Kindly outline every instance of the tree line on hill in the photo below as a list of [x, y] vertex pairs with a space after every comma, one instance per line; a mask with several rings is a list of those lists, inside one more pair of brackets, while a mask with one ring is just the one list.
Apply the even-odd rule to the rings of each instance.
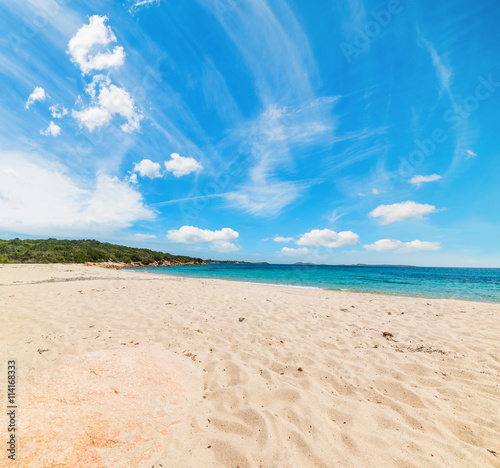
[[100, 242], [95, 240], [58, 240], [53, 238], [45, 239], [28, 239], [22, 240], [17, 238], [9, 240], [0, 240], [0, 263], [82, 263], [91, 262], [95, 263], [108, 262], [113, 262], [129, 264], [138, 263], [145, 265], [160, 263], [184, 264], [189, 263], [200, 264], [204, 263], [202, 259], [179, 255], [174, 255], [142, 248], [137, 248]]

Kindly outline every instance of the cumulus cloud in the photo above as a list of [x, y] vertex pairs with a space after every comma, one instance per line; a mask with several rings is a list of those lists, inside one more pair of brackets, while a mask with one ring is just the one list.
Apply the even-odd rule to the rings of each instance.
[[[138, 163], [134, 163], [134, 167], [133, 171], [139, 173], [141, 177], [147, 177], [152, 179], [157, 178], [162, 176], [160, 169], [161, 168], [160, 164], [152, 161], [148, 159], [144, 159]], [[137, 182], [137, 179], [135, 177], [135, 181], [131, 182]]]
[[130, 226], [138, 220], [153, 220], [156, 214], [145, 206], [141, 195], [128, 183], [105, 174], [100, 174], [92, 184], [85, 183], [70, 176], [64, 167], [39, 157], [20, 153], [0, 153], [0, 213], [0, 230], [31, 235], [101, 235], [105, 232], [113, 232]]
[[40, 130], [40, 134], [47, 136], [58, 136], [61, 132], [61, 127], [56, 124], [55, 124], [52, 120], [46, 130]]
[[87, 107], [79, 111], [73, 110], [73, 116], [79, 123], [81, 127], [84, 126], [91, 132], [95, 129], [109, 124], [113, 117], [117, 115], [124, 117], [127, 121], [119, 127], [126, 133], [130, 133], [140, 130], [140, 121], [144, 118], [135, 106], [135, 102], [132, 96], [124, 89], [111, 84], [109, 78], [102, 75], [97, 75], [87, 87], [86, 91], [91, 97], [91, 104]]
[[416, 240], [403, 243], [402, 241], [394, 239], [381, 239], [372, 244], [364, 245], [364, 248], [371, 251], [386, 252], [407, 253], [414, 252], [433, 251], [440, 250], [441, 246], [440, 242], [432, 242]]
[[47, 94], [43, 88], [37, 86], [29, 96], [26, 102], [25, 107], [28, 110], [30, 106], [37, 101], [43, 101], [47, 98]]
[[318, 230], [320, 229], [314, 229], [300, 236], [296, 243], [298, 245], [334, 248], [345, 247], [343, 246], [354, 245], [359, 241], [359, 236], [351, 231], [343, 231], [338, 233], [328, 229]]
[[51, 112], [52, 117], [55, 119], [59, 119], [66, 115], [68, 111], [65, 107], [58, 105], [54, 105], [48, 108]]
[[172, 153], [170, 161], [165, 161], [165, 167], [168, 172], [172, 172], [176, 178], [201, 170], [202, 168], [201, 164], [191, 157], [182, 157], [176, 153]]
[[471, 159], [469, 158], [475, 157], [478, 155], [472, 151], [467, 149], [468, 150], [465, 150], [467, 154], [466, 157], [466, 159]]
[[309, 249], [305, 248], [295, 248], [283, 247], [281, 251], [280, 252], [286, 255], [291, 256], [304, 255], [310, 253]]
[[442, 179], [441, 175], [433, 174], [431, 175], [416, 175], [409, 180], [409, 183], [414, 185], [419, 188], [423, 185], [422, 184], [436, 181]]
[[276, 236], [272, 239], [276, 242], [281, 243], [288, 243], [292, 241], [293, 241], [293, 237], [286, 237], [280, 236]]
[[183, 226], [177, 230], [169, 230], [167, 236], [170, 241], [178, 243], [191, 244], [209, 244], [220, 251], [228, 252], [237, 250], [240, 248], [232, 243], [237, 240], [239, 236], [239, 233], [229, 228], [225, 228], [213, 231], [206, 229], [202, 229], [192, 226]]
[[117, 41], [116, 37], [109, 26], [104, 25], [108, 19], [106, 16], [93, 15], [89, 19], [89, 24], [83, 25], [71, 39], [68, 45], [68, 51], [71, 56], [71, 61], [79, 66], [83, 74], [86, 74], [93, 70], [100, 70], [119, 67], [124, 63], [125, 54], [122, 46], [115, 46], [112, 52], [107, 49], [103, 52], [95, 52], [99, 47], [103, 48]]
[[421, 219], [426, 215], [436, 212], [437, 210], [435, 206], [426, 204], [420, 204], [413, 201], [408, 201], [389, 205], [380, 205], [371, 212], [369, 213], [369, 217], [380, 218], [380, 224], [383, 225], [389, 224], [395, 222], [403, 221], [410, 218]]

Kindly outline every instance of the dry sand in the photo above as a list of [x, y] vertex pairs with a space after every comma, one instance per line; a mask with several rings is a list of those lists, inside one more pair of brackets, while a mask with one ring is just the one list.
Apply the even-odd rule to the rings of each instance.
[[211, 467], [295, 467], [318, 466], [365, 467], [500, 467], [500, 400], [499, 305], [449, 300], [421, 299], [263, 286], [216, 280], [172, 278], [129, 271], [70, 265], [7, 265], [0, 267], [1, 340], [2, 369], [0, 373], [2, 408], [5, 412], [8, 358], [17, 360], [18, 438], [17, 463], [8, 462], [5, 451], [6, 423], [2, 425], [2, 450], [0, 466]]

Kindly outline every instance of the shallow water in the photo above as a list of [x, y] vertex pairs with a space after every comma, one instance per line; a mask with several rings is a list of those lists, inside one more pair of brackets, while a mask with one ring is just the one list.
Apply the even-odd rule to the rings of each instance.
[[188, 277], [214, 278], [248, 282], [339, 290], [345, 290], [415, 296], [442, 298], [451, 298], [489, 302], [500, 302], [500, 269], [484, 268], [447, 268], [392, 266], [352, 266], [282, 265], [209, 264], [205, 265], [170, 267], [145, 267], [138, 270], [163, 274]]

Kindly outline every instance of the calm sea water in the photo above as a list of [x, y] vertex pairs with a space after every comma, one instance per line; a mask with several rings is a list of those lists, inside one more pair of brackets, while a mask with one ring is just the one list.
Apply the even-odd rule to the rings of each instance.
[[453, 298], [489, 302], [500, 302], [500, 269], [476, 268], [441, 268], [419, 267], [367, 266], [323, 266], [267, 265], [207, 264], [209, 265], [140, 268], [139, 270], [169, 275], [189, 277], [214, 278], [248, 282], [342, 290], [441, 298]]

